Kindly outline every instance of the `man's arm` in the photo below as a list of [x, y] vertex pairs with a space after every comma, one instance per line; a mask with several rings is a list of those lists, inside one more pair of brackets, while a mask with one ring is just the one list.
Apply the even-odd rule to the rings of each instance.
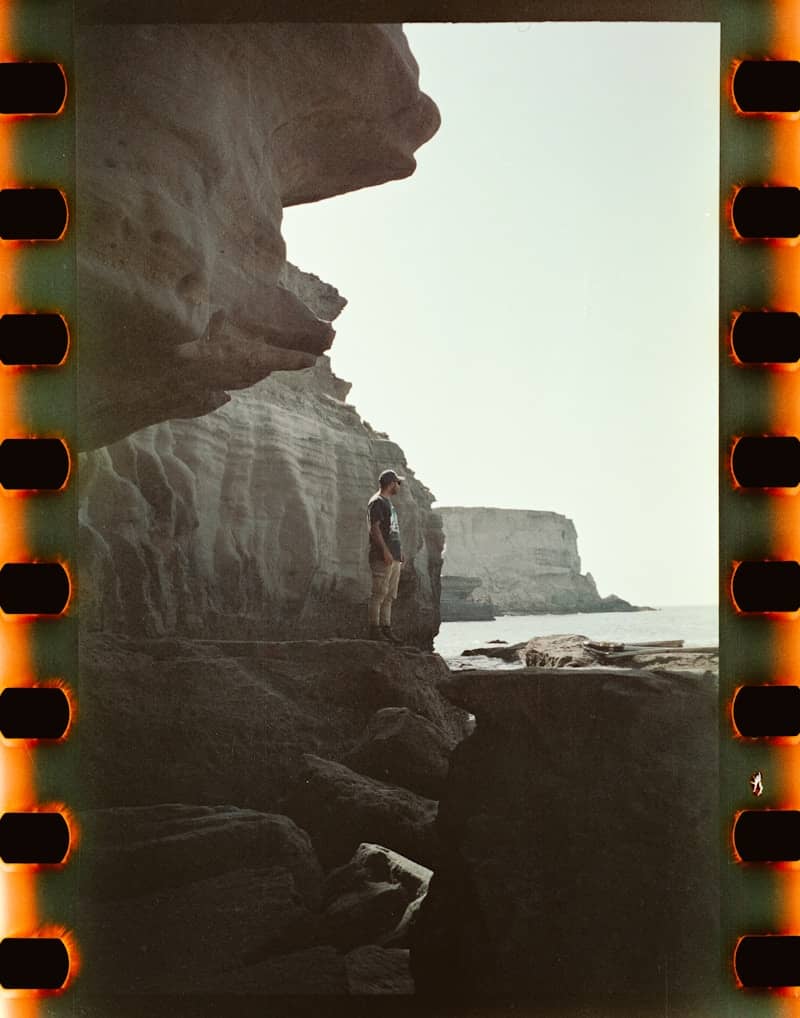
[[380, 523], [376, 521], [372, 525], [370, 533], [375, 543], [382, 552], [384, 561], [386, 565], [390, 565], [393, 561], [393, 557], [385, 542], [381, 528]]

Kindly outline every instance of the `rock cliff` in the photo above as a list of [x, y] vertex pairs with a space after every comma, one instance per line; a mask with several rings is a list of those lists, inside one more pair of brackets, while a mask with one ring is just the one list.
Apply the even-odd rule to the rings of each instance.
[[114, 27], [106, 24], [78, 27], [76, 43], [81, 102], [77, 152], [80, 333], [80, 727], [81, 781], [69, 803], [80, 815], [78, 938], [89, 959], [74, 1005], [88, 1016], [120, 1013], [116, 1002], [85, 1003], [91, 993], [408, 993], [408, 938], [438, 850], [433, 824], [449, 751], [464, 733], [465, 715], [436, 692], [442, 661], [413, 647], [362, 641], [368, 592], [366, 503], [383, 468], [396, 467], [408, 477], [396, 499], [406, 560], [394, 622], [407, 643], [429, 649], [438, 626], [441, 523], [430, 511], [432, 495], [412, 474], [399, 447], [361, 420], [324, 354], [345, 301], [334, 288], [288, 263], [280, 228], [283, 208], [407, 176], [415, 167], [413, 153], [439, 126], [438, 110], [418, 88], [418, 69], [400, 26], [367, 24], [175, 24]]
[[437, 507], [436, 512], [442, 519], [445, 538], [445, 554], [441, 577], [477, 577], [479, 581], [471, 595], [471, 602], [491, 603], [498, 614], [528, 614], [636, 610], [629, 603], [613, 595], [601, 599], [591, 573], [582, 574], [575, 527], [572, 521], [562, 515], [552, 512], [491, 508]]
[[429, 510], [433, 496], [414, 476], [401, 450], [362, 421], [354, 407], [344, 401], [350, 386], [333, 375], [324, 356], [313, 369], [279, 373], [234, 395], [225, 406], [199, 419], [162, 422], [81, 457], [81, 618], [84, 631], [270, 640], [362, 635], [366, 629], [366, 604], [370, 590], [365, 506], [384, 467], [401, 469], [408, 479], [395, 497], [406, 559], [393, 620], [396, 629], [411, 643], [430, 648], [439, 624], [439, 575], [442, 537], [438, 517]]
[[282, 208], [407, 176], [415, 169], [414, 151], [435, 133], [440, 119], [435, 104], [418, 88], [418, 69], [400, 26], [367, 24], [201, 24], [117, 26], [81, 25], [75, 41], [81, 96], [77, 157], [81, 385], [79, 395], [82, 449], [106, 445], [148, 425], [171, 418], [202, 416], [226, 403], [229, 391], [253, 385], [271, 372], [308, 367], [331, 344], [336, 307], [310, 306], [293, 272], [287, 269], [281, 228]]

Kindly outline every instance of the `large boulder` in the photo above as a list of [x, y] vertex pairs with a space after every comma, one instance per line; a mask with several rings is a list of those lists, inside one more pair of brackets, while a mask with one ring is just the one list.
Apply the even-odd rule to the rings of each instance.
[[597, 659], [588, 645], [589, 641], [587, 637], [575, 634], [566, 634], [562, 635], [551, 635], [533, 638], [525, 645], [521, 656], [524, 663], [529, 667], [557, 668], [566, 667], [588, 667], [597, 664]]
[[285, 809], [309, 834], [323, 866], [332, 867], [346, 863], [362, 840], [387, 845], [423, 865], [434, 867], [439, 854], [439, 845], [434, 829], [438, 803], [399, 787], [383, 783], [356, 773], [343, 765], [308, 754], [294, 790], [285, 803]]
[[388, 707], [380, 710], [370, 719], [366, 731], [356, 745], [341, 761], [361, 773], [389, 783], [402, 786], [432, 798], [438, 798], [448, 770], [449, 754], [454, 744], [435, 724], [405, 707]]
[[308, 367], [333, 341], [331, 322], [344, 304], [335, 293], [314, 296], [313, 281], [287, 265], [281, 223], [283, 208], [408, 176], [415, 169], [414, 151], [435, 133], [440, 121], [435, 104], [419, 90], [417, 66], [400, 26], [369, 24], [259, 24], [83, 25], [76, 33], [77, 72], [81, 82], [81, 130], [77, 144], [79, 285], [81, 321], [80, 447], [94, 449], [161, 420], [204, 415], [226, 403], [230, 390], [249, 387], [273, 371]]
[[454, 672], [440, 686], [452, 700], [477, 716], [476, 732], [455, 749], [436, 824], [443, 852], [412, 934], [412, 970], [419, 994], [450, 997], [498, 996], [520, 1007], [539, 1006], [546, 1015], [572, 1006], [579, 1013], [649, 1016], [663, 1013], [666, 986], [671, 1014], [714, 1013], [708, 1002], [716, 982], [719, 943], [717, 757], [717, 688], [712, 676], [601, 669]]
[[405, 948], [411, 928], [427, 891], [432, 874], [431, 870], [381, 845], [362, 843], [350, 861], [344, 866], [332, 871], [326, 879], [323, 893], [327, 902], [328, 938], [336, 943], [352, 946], [370, 943]]

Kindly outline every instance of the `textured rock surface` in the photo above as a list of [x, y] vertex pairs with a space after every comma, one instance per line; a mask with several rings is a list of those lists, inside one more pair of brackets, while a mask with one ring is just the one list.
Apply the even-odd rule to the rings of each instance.
[[102, 446], [160, 420], [203, 415], [227, 402], [229, 390], [248, 387], [274, 371], [308, 367], [334, 337], [331, 322], [343, 303], [331, 295], [321, 304], [309, 296], [310, 282], [287, 267], [281, 229], [282, 208], [407, 176], [415, 169], [414, 151], [437, 131], [437, 107], [418, 89], [418, 69], [400, 26], [358, 24], [196, 24], [192, 25], [84, 26], [77, 32], [76, 55], [81, 86], [81, 127], [77, 145], [79, 285], [81, 313], [81, 448]]
[[[381, 845], [362, 843], [346, 865], [332, 871], [326, 879], [323, 892], [327, 904], [328, 936], [332, 941], [334, 930], [338, 935], [335, 942], [351, 941], [355, 944], [373, 943], [405, 948], [412, 927], [428, 889], [432, 874], [431, 870]], [[368, 930], [360, 914], [363, 908], [368, 910], [371, 922]], [[373, 909], [373, 903], [381, 900], [389, 907]]]
[[441, 600], [440, 604], [441, 618], [442, 622], [455, 621], [476, 621], [491, 620], [495, 618], [494, 607], [490, 601], [475, 601], [471, 595], [481, 584], [481, 577], [463, 577], [450, 575], [442, 577], [441, 586]]
[[84, 848], [81, 855], [81, 873], [85, 877], [80, 895], [100, 900], [127, 898], [195, 882], [224, 873], [234, 865], [240, 868], [279, 867], [289, 872], [301, 898], [310, 907], [319, 906], [322, 893], [322, 872], [308, 836], [287, 817], [232, 807], [210, 807], [175, 804], [104, 809], [83, 812], [79, 819]]
[[[81, 782], [70, 802], [74, 809], [181, 802], [215, 805], [224, 803], [282, 814], [282, 800], [298, 779], [304, 752], [339, 760], [359, 741], [370, 718], [384, 706], [402, 706], [424, 717], [455, 742], [463, 732], [463, 714], [440, 696], [436, 681], [449, 673], [438, 656], [375, 642], [345, 640], [274, 643], [223, 641], [134, 641], [87, 637], [82, 644], [81, 733]], [[342, 863], [362, 840], [384, 841], [366, 831], [357, 835]]]
[[589, 638], [576, 634], [534, 637], [523, 646], [521, 654], [522, 662], [530, 667], [558, 668], [563, 667], [589, 667], [598, 663], [589, 646]]
[[478, 657], [496, 659], [512, 664], [524, 665], [524, 658], [527, 641], [510, 644], [502, 642], [475, 648], [466, 648], [460, 653], [462, 658]]
[[521, 646], [520, 655], [522, 661], [530, 667], [591, 667], [599, 665], [608, 665], [614, 667], [627, 667], [656, 672], [663, 671], [709, 673], [717, 676], [719, 667], [719, 651], [716, 647], [700, 648], [685, 647], [682, 640], [672, 641], [637, 644], [598, 642], [579, 635], [559, 635], [534, 638]]
[[601, 599], [591, 574], [582, 574], [574, 524], [567, 517], [551, 512], [489, 508], [437, 507], [436, 512], [442, 518], [446, 545], [442, 576], [477, 577], [481, 582], [471, 595], [474, 602], [491, 602], [497, 612], [523, 614], [631, 610], [631, 606], [614, 595]]
[[[161, 892], [92, 905], [80, 911], [81, 949], [90, 960], [89, 987], [94, 990], [113, 990], [117, 992], [183, 992], [195, 989], [199, 980], [215, 984], [231, 981], [231, 974], [248, 967], [254, 950], [278, 957], [318, 938], [319, 917], [308, 910], [299, 897], [291, 875], [281, 868], [242, 868], [235, 865], [235, 854], [227, 858], [231, 868], [225, 873]], [[265, 992], [277, 992], [273, 984], [265, 979], [262, 985]]]
[[397, 786], [386, 784], [356, 773], [342, 764], [307, 754], [304, 758], [304, 768], [285, 806], [286, 811], [308, 831], [321, 862], [327, 867], [340, 865], [350, 858], [361, 841], [368, 840], [387, 845], [417, 862], [433, 868], [440, 849], [433, 829], [437, 810], [436, 802]]
[[450, 698], [477, 716], [476, 732], [455, 749], [436, 825], [444, 849], [412, 936], [412, 969], [418, 993], [471, 998], [494, 994], [556, 1014], [555, 1005], [585, 1007], [587, 1014], [663, 1015], [666, 985], [671, 1013], [715, 1013], [701, 1006], [716, 983], [719, 935], [716, 683], [710, 677], [589, 669], [574, 670], [454, 673], [440, 685]]
[[375, 945], [365, 945], [347, 953], [346, 964], [349, 992], [354, 995], [367, 995], [378, 994], [405, 995], [414, 993], [414, 986], [409, 967], [409, 953], [407, 949], [385, 949]]
[[442, 532], [438, 516], [430, 511], [433, 494], [415, 478], [398, 446], [372, 430], [345, 401], [350, 386], [332, 374], [327, 357], [310, 370], [279, 373], [233, 397], [226, 406], [198, 420], [163, 422], [81, 457], [81, 629], [153, 636], [168, 634], [269, 640], [366, 635], [366, 607], [371, 582], [367, 556], [366, 503], [377, 487], [378, 473], [390, 465], [408, 477], [395, 499], [406, 560], [394, 613], [394, 629], [410, 642], [429, 648], [438, 626]]
[[227, 807], [208, 808], [167, 804], [154, 807], [103, 810], [81, 815], [82, 846], [79, 871], [79, 926], [82, 950], [91, 961], [86, 974], [89, 990], [166, 992], [194, 988], [195, 981], [249, 967], [253, 959], [283, 954], [324, 941], [324, 928], [320, 911], [322, 874], [308, 837], [286, 817]]
[[435, 724], [406, 708], [397, 707], [380, 709], [371, 719], [364, 734], [352, 751], [343, 758], [343, 762], [356, 771], [383, 781], [403, 786], [431, 798], [438, 798], [448, 769], [449, 753], [454, 744]]

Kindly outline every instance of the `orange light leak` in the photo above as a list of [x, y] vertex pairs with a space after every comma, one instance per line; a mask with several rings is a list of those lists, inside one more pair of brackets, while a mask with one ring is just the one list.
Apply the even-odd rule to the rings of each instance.
[[[0, 876], [0, 928], [3, 936], [14, 930], [35, 930], [39, 922], [36, 904], [35, 875], [29, 872], [2, 872]], [[5, 811], [35, 803], [34, 777], [30, 749], [2, 743], [0, 747], [0, 808]], [[29, 643], [30, 631], [27, 627], [7, 625], [0, 615], [0, 688], [10, 685], [29, 684], [34, 681]], [[30, 552], [26, 545], [25, 518], [25, 500], [0, 498], [0, 563], [29, 558]], [[0, 436], [21, 433], [24, 429], [19, 403], [19, 373], [0, 367]], [[16, 244], [0, 242], [0, 308], [5, 312], [20, 310], [15, 303]], [[0, 181], [4, 187], [15, 184], [13, 160], [14, 123], [0, 117]], [[0, 60], [13, 60], [12, 37], [15, 0], [0, 0]], [[5, 1018], [36, 1018], [40, 1010], [35, 999], [13, 999], [3, 992], [0, 996], [0, 1017]]]
[[[771, 149], [770, 182], [785, 181], [792, 186], [800, 186], [800, 126], [795, 115], [770, 118]], [[800, 247], [791, 245], [771, 246], [771, 310], [800, 311]], [[800, 435], [800, 375], [795, 371], [773, 371], [771, 375], [771, 425], [773, 434]], [[773, 628], [773, 682], [785, 684], [800, 684], [800, 629], [797, 619], [777, 620]], [[774, 558], [800, 561], [800, 500], [793, 498], [772, 499], [772, 544]], [[800, 4], [795, 0], [773, 0], [774, 32], [770, 53], [773, 59], [800, 60]], [[782, 867], [780, 888], [781, 904], [777, 924], [784, 933], [800, 934], [800, 870], [795, 867]], [[800, 744], [781, 744], [779, 752], [782, 787], [786, 790], [784, 808], [800, 809]], [[779, 992], [781, 1004], [780, 1014], [800, 1018], [800, 991], [795, 988]]]

